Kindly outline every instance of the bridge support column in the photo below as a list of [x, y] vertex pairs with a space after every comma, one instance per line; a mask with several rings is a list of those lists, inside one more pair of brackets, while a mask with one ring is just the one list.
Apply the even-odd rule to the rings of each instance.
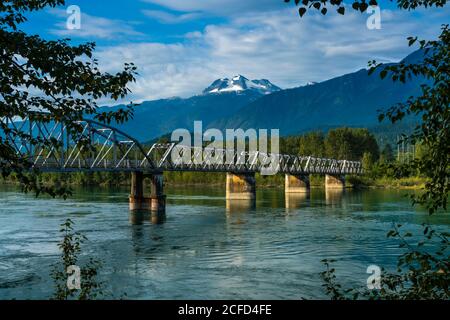
[[309, 193], [310, 191], [310, 185], [309, 176], [307, 175], [297, 175], [285, 174], [285, 192], [286, 194], [293, 193]]
[[144, 189], [143, 185], [144, 177], [143, 172], [137, 171], [131, 173], [131, 192], [129, 198], [129, 207], [131, 211], [149, 210], [150, 206], [150, 200], [144, 197]]
[[345, 188], [345, 176], [341, 175], [329, 175], [327, 174], [325, 178], [325, 185], [326, 189], [340, 190], [344, 190]]
[[256, 187], [255, 174], [253, 173], [240, 174], [232, 173], [227, 173], [226, 184], [226, 200], [256, 200]]
[[159, 212], [163, 212], [165, 211], [166, 201], [166, 197], [164, 194], [164, 185], [163, 174], [161, 173], [159, 174], [153, 174], [149, 176], [151, 184], [151, 195], [150, 197], [151, 201], [151, 205], [150, 207], [151, 211]]

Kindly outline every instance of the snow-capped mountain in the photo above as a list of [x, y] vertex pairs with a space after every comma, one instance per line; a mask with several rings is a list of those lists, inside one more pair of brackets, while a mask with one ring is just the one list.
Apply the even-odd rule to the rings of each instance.
[[203, 91], [203, 94], [211, 94], [229, 92], [240, 92], [248, 90], [252, 90], [264, 95], [272, 93], [282, 89], [273, 84], [268, 80], [264, 79], [258, 80], [250, 80], [240, 74], [230, 79], [228, 78], [224, 78], [215, 80], [210, 86]]

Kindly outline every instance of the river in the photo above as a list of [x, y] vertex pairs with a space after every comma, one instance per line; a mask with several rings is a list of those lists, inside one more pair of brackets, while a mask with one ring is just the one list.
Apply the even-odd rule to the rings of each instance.
[[66, 200], [23, 194], [11, 187], [1, 187], [0, 192], [0, 299], [48, 299], [53, 294], [53, 283], [49, 275], [53, 264], [58, 262], [59, 226], [68, 216], [75, 222], [75, 229], [89, 238], [83, 249], [83, 257], [94, 257], [103, 261], [100, 276], [110, 297], [134, 299], [277, 299], [326, 298], [319, 273], [324, 270], [322, 259], [334, 259], [339, 281], [345, 286], [366, 286], [367, 266], [376, 265], [391, 270], [395, 268], [397, 256], [402, 252], [396, 240], [385, 237], [394, 222], [403, 224], [405, 229], [420, 234], [422, 223], [431, 223], [438, 229], [449, 230], [450, 214], [444, 213], [429, 217], [425, 210], [412, 208], [405, 191], [387, 190], [347, 191], [343, 193], [326, 194], [324, 190], [313, 189], [310, 196], [285, 196], [282, 189], [258, 189], [256, 206], [243, 202], [226, 202], [221, 188], [168, 188], [166, 216], [130, 215], [126, 189], [76, 189], [72, 197]]

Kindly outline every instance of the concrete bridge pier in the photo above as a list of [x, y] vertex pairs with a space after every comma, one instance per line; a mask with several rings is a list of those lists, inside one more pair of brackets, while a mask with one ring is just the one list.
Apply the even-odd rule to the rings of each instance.
[[150, 207], [151, 211], [158, 212], [163, 212], [165, 211], [166, 203], [166, 197], [164, 194], [164, 184], [163, 175], [164, 174], [161, 173], [157, 174], [153, 174], [149, 176], [151, 185], [151, 195], [150, 197], [151, 201], [151, 205]]
[[310, 191], [310, 183], [309, 176], [307, 175], [299, 175], [285, 174], [285, 193], [287, 194], [300, 193], [309, 193]]
[[256, 200], [256, 188], [255, 173], [243, 173], [245, 174], [232, 173], [228, 172], [226, 180], [226, 200]]
[[343, 175], [330, 175], [326, 174], [325, 179], [325, 185], [326, 189], [339, 190], [344, 190], [345, 188], [345, 176]]
[[[163, 186], [164, 186], [162, 173], [160, 174], [156, 174], [144, 175], [142, 171], [131, 172], [131, 192], [129, 198], [129, 207], [131, 211], [143, 211], [164, 212], [165, 210], [166, 197], [164, 194]], [[149, 178], [151, 183], [150, 188], [150, 197], [144, 197], [144, 180], [145, 176]]]
[[144, 188], [143, 184], [144, 180], [144, 175], [142, 171], [131, 172], [131, 190], [129, 198], [129, 209], [132, 211], [142, 211], [150, 209], [150, 200], [151, 199], [144, 197]]

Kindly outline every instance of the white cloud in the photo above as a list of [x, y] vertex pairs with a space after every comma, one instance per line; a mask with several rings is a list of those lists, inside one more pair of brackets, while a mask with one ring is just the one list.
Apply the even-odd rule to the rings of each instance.
[[243, 12], [256, 11], [274, 9], [278, 9], [286, 4], [281, 0], [199, 0], [145, 0], [141, 1], [159, 5], [172, 10], [188, 12], [201, 12], [209, 14], [221, 15], [240, 14]]
[[124, 21], [88, 15], [87, 13], [81, 12], [81, 28], [77, 29], [71, 30], [66, 27], [66, 19], [68, 15], [65, 10], [57, 9], [50, 9], [49, 12], [54, 15], [61, 18], [61, 19], [50, 32], [51, 33], [59, 36], [75, 38], [102, 39], [109, 39], [107, 40], [124, 38], [133, 36], [136, 37], [143, 37], [144, 35], [142, 32], [136, 31], [134, 27], [129, 23]]
[[[428, 19], [415, 19], [416, 13], [393, 11], [382, 12], [382, 30], [367, 30], [366, 25], [367, 14], [348, 13], [344, 17], [334, 13], [326, 17], [315, 14], [311, 14], [301, 20], [289, 9], [279, 11], [255, 12], [234, 17], [226, 24], [208, 26], [201, 32], [192, 32], [186, 35], [183, 40], [176, 44], [144, 43], [101, 48], [98, 54], [104, 70], [115, 71], [120, 69], [119, 62], [133, 61], [138, 66], [140, 74], [136, 83], [132, 85], [132, 99], [137, 101], [176, 96], [184, 97], [199, 93], [216, 78], [241, 74], [253, 79], [265, 78], [282, 87], [295, 87], [310, 81], [321, 81], [366, 67], [369, 60], [374, 59], [381, 61], [398, 61], [413, 50], [407, 46], [406, 38], [412, 34], [427, 38], [434, 38], [438, 33], [439, 27], [448, 18], [439, 11], [427, 11]], [[182, 2], [170, 1], [181, 6]]]
[[173, 24], [182, 23], [190, 21], [197, 19], [201, 17], [201, 14], [199, 13], [194, 12], [190, 13], [174, 14], [164, 11], [160, 10], [143, 10], [144, 15], [149, 16], [147, 17], [153, 18], [162, 23], [169, 24]]
[[211, 80], [208, 76], [213, 73], [213, 69], [208, 71], [208, 67], [204, 65], [204, 52], [198, 48], [179, 44], [139, 43], [141, 44], [126, 44], [121, 46], [100, 48], [97, 52], [101, 65], [100, 66], [102, 70], [114, 72], [120, 70], [125, 62], [134, 62], [138, 67], [139, 75], [136, 82], [130, 86], [133, 92], [131, 96], [133, 101], [149, 100], [177, 96], [190, 96], [197, 92]]

